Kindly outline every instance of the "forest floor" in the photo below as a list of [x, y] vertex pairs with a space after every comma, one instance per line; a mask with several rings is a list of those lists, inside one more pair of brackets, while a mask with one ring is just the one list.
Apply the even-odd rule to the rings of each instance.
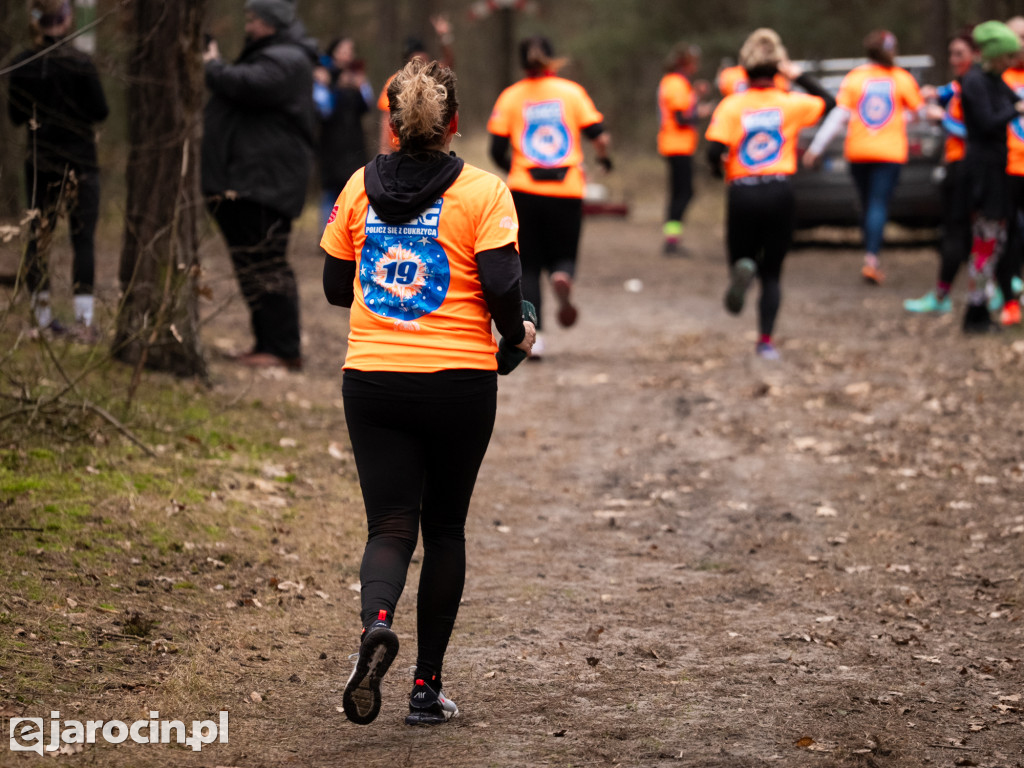
[[[297, 230], [292, 260], [301, 280], [306, 367], [301, 374], [244, 371], [213, 355], [213, 391], [194, 388], [191, 399], [209, 398], [274, 448], [273, 457], [206, 435], [169, 438], [165, 461], [187, 495], [152, 503], [143, 491], [98, 498], [72, 542], [52, 547], [43, 533], [13, 531], [46, 501], [36, 491], [4, 489], [2, 551], [9, 585], [0, 591], [0, 641], [0, 716], [106, 718], [214, 719], [230, 711], [230, 740], [193, 751], [181, 746], [95, 744], [57, 758], [74, 766], [609, 766], [1024, 766], [1024, 405], [1024, 335], [1016, 330], [980, 339], [961, 335], [958, 316], [910, 317], [901, 300], [928, 290], [937, 264], [931, 247], [889, 249], [884, 258], [890, 280], [881, 288], [861, 283], [856, 248], [802, 248], [786, 261], [776, 363], [754, 357], [756, 292], [739, 318], [721, 308], [726, 281], [717, 191], [695, 208], [687, 235], [690, 258], [663, 258], [656, 210], [639, 208], [630, 219], [592, 218], [585, 222], [577, 290], [581, 321], [573, 329], [546, 328], [546, 356], [500, 379], [497, 423], [469, 514], [467, 588], [445, 665], [446, 691], [461, 711], [448, 725], [430, 729], [404, 726], [415, 648], [418, 553], [394, 623], [403, 647], [386, 680], [380, 718], [365, 728], [347, 722], [339, 706], [358, 638], [358, 564], [366, 528], [339, 398], [348, 314], [323, 300], [315, 231]], [[242, 349], [249, 343], [246, 313], [237, 299], [210, 317], [203, 337], [212, 349]], [[210, 246], [207, 278], [224, 293], [234, 288], [224, 250]], [[0, 766], [30, 766], [43, 761], [32, 752], [3, 751]], [[116, 540], [90, 560], [88, 536]]]

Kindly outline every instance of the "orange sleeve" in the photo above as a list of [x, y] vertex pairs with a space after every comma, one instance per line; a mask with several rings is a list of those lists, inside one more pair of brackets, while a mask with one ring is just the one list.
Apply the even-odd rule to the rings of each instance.
[[906, 108], [912, 111], [918, 110], [924, 103], [918, 84], [912, 75], [905, 70], [900, 69], [899, 76], [901, 91], [901, 97]]
[[578, 124], [582, 129], [602, 122], [604, 118], [601, 112], [597, 110], [590, 96], [582, 86], [579, 86], [576, 102]]
[[489, 201], [483, 211], [476, 231], [474, 252], [478, 253], [512, 244], [518, 248], [517, 236], [519, 225], [514, 202], [508, 187], [498, 179], [494, 177], [494, 191], [489, 197]]
[[499, 136], [508, 137], [511, 133], [510, 117], [508, 113], [508, 99], [506, 90], [500, 94], [493, 108], [486, 127], [488, 133]]
[[825, 111], [825, 103], [823, 99], [819, 97], [806, 94], [793, 94], [797, 99], [798, 108], [795, 112], [796, 122], [804, 127], [812, 126], [821, 118]]
[[343, 260], [355, 260], [355, 252], [349, 219], [355, 207], [354, 203], [355, 199], [362, 190], [363, 184], [363, 178], [361, 173], [355, 173], [341, 192], [329, 217], [320, 245], [330, 255]]
[[705, 134], [705, 138], [710, 141], [715, 141], [731, 147], [737, 142], [737, 128], [740, 122], [734, 119], [733, 101], [731, 97], [727, 97], [716, 106]]
[[845, 108], [852, 112], [856, 111], [860, 97], [858, 85], [860, 78], [857, 70], [853, 70], [844, 77], [841, 83], [839, 91], [836, 98], [837, 105]]

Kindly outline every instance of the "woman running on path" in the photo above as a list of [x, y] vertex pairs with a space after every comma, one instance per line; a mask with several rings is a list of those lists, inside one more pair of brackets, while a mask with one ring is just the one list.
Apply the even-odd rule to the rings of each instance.
[[[756, 275], [761, 281], [758, 322], [760, 336], [755, 350], [759, 357], [774, 360], [780, 357], [771, 339], [781, 300], [780, 280], [782, 264], [791, 242], [794, 222], [794, 198], [788, 179], [796, 170], [797, 137], [801, 129], [814, 125], [835, 104], [830, 95], [812, 78], [799, 72], [789, 61], [778, 35], [771, 29], [757, 29], [746, 39], [738, 58], [749, 74], [749, 89], [725, 98], [715, 109], [706, 133], [709, 162], [720, 177], [723, 169], [728, 183], [726, 233], [731, 282], [723, 300], [729, 313], [740, 314], [747, 290]], [[792, 93], [779, 90], [773, 79], [780, 70], [808, 93]]]
[[891, 195], [898, 182], [901, 169], [908, 156], [908, 143], [905, 127], [908, 109], [913, 115], [925, 105], [918, 85], [910, 73], [894, 64], [897, 48], [896, 36], [885, 30], [876, 30], [865, 36], [864, 45], [869, 62], [851, 70], [843, 80], [836, 100], [838, 106], [820, 128], [803, 158], [804, 166], [814, 167], [821, 154], [838, 131], [847, 126], [844, 154], [861, 201], [865, 255], [861, 274], [868, 283], [879, 285], [885, 280], [879, 261]]
[[659, 152], [667, 161], [669, 173], [667, 216], [663, 228], [663, 252], [667, 255], [686, 254], [680, 243], [684, 228], [683, 219], [687, 208], [693, 197], [693, 157], [697, 144], [696, 120], [707, 118], [711, 110], [710, 105], [698, 101], [707, 93], [707, 84], [703, 81], [695, 83], [690, 82], [700, 66], [700, 49], [693, 45], [681, 43], [674, 47], [666, 62], [666, 73], [661, 79], [658, 90], [658, 103], [660, 123], [657, 139]]
[[[520, 61], [527, 76], [501, 92], [486, 127], [491, 135], [490, 154], [495, 163], [508, 173], [508, 181], [520, 220], [519, 246], [522, 261], [524, 298], [536, 307], [539, 331], [543, 323], [541, 300], [541, 272], [547, 272], [558, 303], [557, 319], [564, 328], [575, 324], [578, 312], [571, 300], [582, 221], [582, 201], [584, 189], [582, 135], [593, 142], [601, 166], [610, 171], [609, 136], [602, 124], [603, 118], [582, 86], [555, 74], [566, 61], [555, 58], [549, 39], [539, 36], [523, 40], [519, 45]], [[536, 358], [542, 354], [540, 338], [532, 354]]]
[[360, 569], [362, 637], [355, 666], [342, 697], [347, 719], [363, 725], [377, 718], [381, 704], [380, 681], [398, 652], [398, 638], [391, 626], [420, 530], [423, 537], [423, 557], [417, 600], [417, 657], [407, 725], [443, 724], [459, 710], [442, 692], [442, 666], [466, 580], [465, 523], [476, 478], [491, 436], [496, 411], [497, 349], [491, 330], [492, 319], [504, 341], [528, 353], [534, 340], [534, 326], [523, 320], [515, 206], [507, 187], [495, 176], [467, 164], [448, 151], [459, 124], [454, 73], [438, 63], [413, 60], [394, 77], [388, 87], [390, 126], [400, 145], [396, 153], [380, 155], [346, 183], [320, 243], [326, 252], [323, 288], [330, 304], [352, 308], [342, 388], [345, 414], [367, 515], [368, 537]]

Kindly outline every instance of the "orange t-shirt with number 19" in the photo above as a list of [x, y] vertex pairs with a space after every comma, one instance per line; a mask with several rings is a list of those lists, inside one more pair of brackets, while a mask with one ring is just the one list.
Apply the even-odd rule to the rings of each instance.
[[884, 67], [873, 62], [853, 68], [842, 80], [836, 103], [850, 111], [850, 116], [845, 145], [845, 158], [852, 162], [886, 162], [905, 163], [908, 156], [908, 143], [906, 133], [905, 110], [918, 110], [924, 103], [917, 83], [910, 73], [899, 67]]
[[408, 223], [386, 224], [375, 213], [367, 198], [363, 173], [355, 173], [340, 194], [320, 244], [333, 257], [356, 262], [357, 269], [345, 369], [368, 371], [428, 372], [452, 369], [496, 370], [496, 346], [491, 330], [491, 318], [482, 292], [475, 254], [517, 243], [518, 219], [510, 191], [498, 177], [466, 163], [456, 181], [428, 208]]

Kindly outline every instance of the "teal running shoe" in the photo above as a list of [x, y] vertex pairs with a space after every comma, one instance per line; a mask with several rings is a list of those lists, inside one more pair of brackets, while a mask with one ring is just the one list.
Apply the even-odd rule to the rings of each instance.
[[1004, 298], [1001, 290], [997, 285], [993, 289], [988, 301], [988, 310], [991, 312], [996, 312], [1001, 310], [1004, 304]]
[[952, 302], [949, 296], [939, 300], [935, 291], [930, 291], [921, 297], [916, 299], [906, 299], [903, 304], [906, 311], [914, 313], [929, 313], [946, 314], [952, 312]]

